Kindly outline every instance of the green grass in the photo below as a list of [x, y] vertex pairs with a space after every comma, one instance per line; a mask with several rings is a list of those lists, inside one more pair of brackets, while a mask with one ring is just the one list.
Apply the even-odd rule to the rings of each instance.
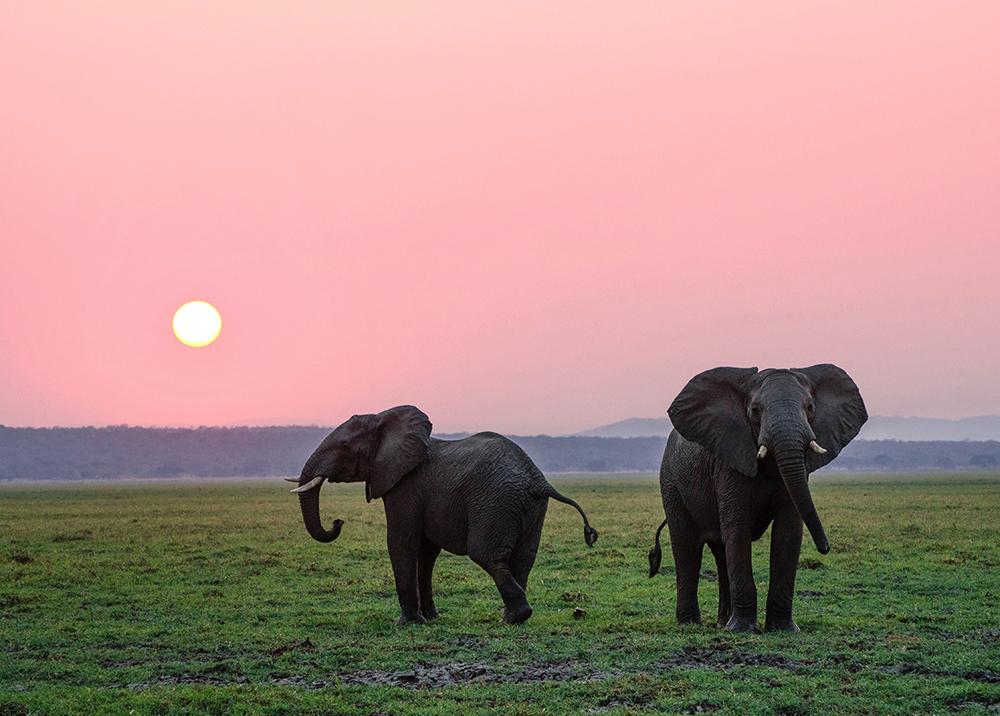
[[[0, 487], [0, 715], [94, 713], [179, 714], [387, 714], [488, 713], [499, 707], [514, 713], [879, 713], [996, 713], [1000, 704], [1000, 475], [993, 476], [814, 477], [812, 490], [833, 549], [823, 557], [806, 540], [794, 607], [801, 634], [731, 635], [711, 627], [675, 626], [673, 570], [667, 541], [660, 575], [650, 581], [646, 556], [662, 514], [655, 477], [552, 478], [559, 490], [581, 502], [601, 536], [593, 550], [584, 545], [581, 520], [573, 509], [552, 501], [528, 592], [535, 616], [519, 628], [500, 624], [501, 602], [490, 578], [466, 558], [442, 554], [434, 577], [440, 619], [430, 625], [395, 627], [398, 612], [380, 503], [368, 505], [359, 486], [324, 486], [323, 519], [346, 521], [340, 540], [327, 546], [312, 541], [302, 527], [296, 500], [283, 482], [219, 482]], [[433, 688], [351, 684], [358, 671], [400, 672], [439, 664], [481, 664], [495, 680]], [[767, 537], [753, 551], [762, 609], [767, 585]], [[706, 618], [716, 612], [716, 584], [702, 579], [701, 606]], [[514, 681], [541, 670], [570, 680]]]

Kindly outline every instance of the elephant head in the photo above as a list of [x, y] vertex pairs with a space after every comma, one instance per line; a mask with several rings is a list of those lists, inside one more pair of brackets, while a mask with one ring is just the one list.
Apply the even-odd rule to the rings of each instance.
[[312, 537], [320, 542], [331, 542], [339, 536], [343, 521], [335, 519], [332, 530], [323, 530], [319, 514], [319, 494], [321, 484], [328, 479], [334, 482], [365, 482], [368, 501], [382, 497], [404, 476], [426, 458], [432, 425], [425, 414], [413, 406], [398, 406], [378, 414], [355, 415], [328, 435], [307, 461], [298, 480], [299, 487], [291, 491], [298, 493], [305, 526]]
[[772, 456], [794, 504], [821, 554], [829, 552], [829, 545], [808, 489], [808, 474], [831, 461], [857, 434], [868, 417], [864, 403], [856, 385], [845, 371], [829, 363], [806, 368], [785, 370], [721, 367], [706, 371], [692, 378], [670, 406], [668, 413], [677, 432], [687, 440], [697, 443], [728, 466], [750, 477], [757, 475], [759, 462]]

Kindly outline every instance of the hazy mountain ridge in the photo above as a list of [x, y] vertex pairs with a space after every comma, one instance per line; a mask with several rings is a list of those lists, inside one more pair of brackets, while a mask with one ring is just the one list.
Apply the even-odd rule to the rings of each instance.
[[[990, 415], [952, 420], [914, 417], [882, 416], [871, 416], [858, 435], [858, 440], [943, 441], [987, 441], [1000, 440], [1000, 416]], [[573, 433], [577, 437], [616, 437], [621, 438], [651, 436], [668, 436], [672, 428], [669, 418], [631, 418], [589, 430]]]
[[571, 434], [571, 437], [589, 437], [622, 438], [658, 436], [667, 437], [672, 429], [672, 424], [669, 418], [663, 418], [630, 418], [607, 425]]

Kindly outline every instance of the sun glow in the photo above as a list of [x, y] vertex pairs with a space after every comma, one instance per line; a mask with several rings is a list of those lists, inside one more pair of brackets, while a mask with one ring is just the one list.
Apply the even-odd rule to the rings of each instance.
[[184, 344], [194, 347], [200, 347], [212, 343], [218, 336], [221, 330], [221, 317], [217, 310], [211, 305], [202, 301], [193, 301], [185, 304], [178, 309], [174, 315], [173, 322], [173, 330], [177, 338]]

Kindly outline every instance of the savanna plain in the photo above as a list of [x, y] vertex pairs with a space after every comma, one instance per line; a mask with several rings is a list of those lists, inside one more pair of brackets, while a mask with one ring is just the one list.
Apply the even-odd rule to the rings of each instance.
[[[827, 714], [996, 713], [1000, 708], [1000, 475], [817, 475], [810, 483], [833, 550], [820, 556], [807, 538], [803, 545], [794, 606], [800, 634], [731, 635], [713, 626], [676, 626], [673, 565], [667, 550], [659, 576], [649, 580], [647, 554], [663, 514], [655, 476], [549, 477], [558, 490], [582, 503], [601, 538], [587, 549], [576, 510], [550, 500], [541, 546], [527, 589], [535, 614], [521, 627], [500, 624], [502, 604], [490, 577], [466, 558], [442, 553], [434, 575], [439, 619], [427, 625], [397, 627], [398, 606], [385, 541], [385, 520], [380, 503], [366, 504], [362, 485], [326, 485], [321, 498], [324, 521], [346, 520], [340, 540], [325, 546], [307, 537], [296, 500], [282, 481], [0, 486], [0, 714], [485, 714], [498, 708], [514, 714], [606, 713]], [[718, 601], [713, 562], [707, 553], [699, 592], [703, 617], [712, 622]], [[762, 621], [768, 574], [766, 535], [753, 549]]]

